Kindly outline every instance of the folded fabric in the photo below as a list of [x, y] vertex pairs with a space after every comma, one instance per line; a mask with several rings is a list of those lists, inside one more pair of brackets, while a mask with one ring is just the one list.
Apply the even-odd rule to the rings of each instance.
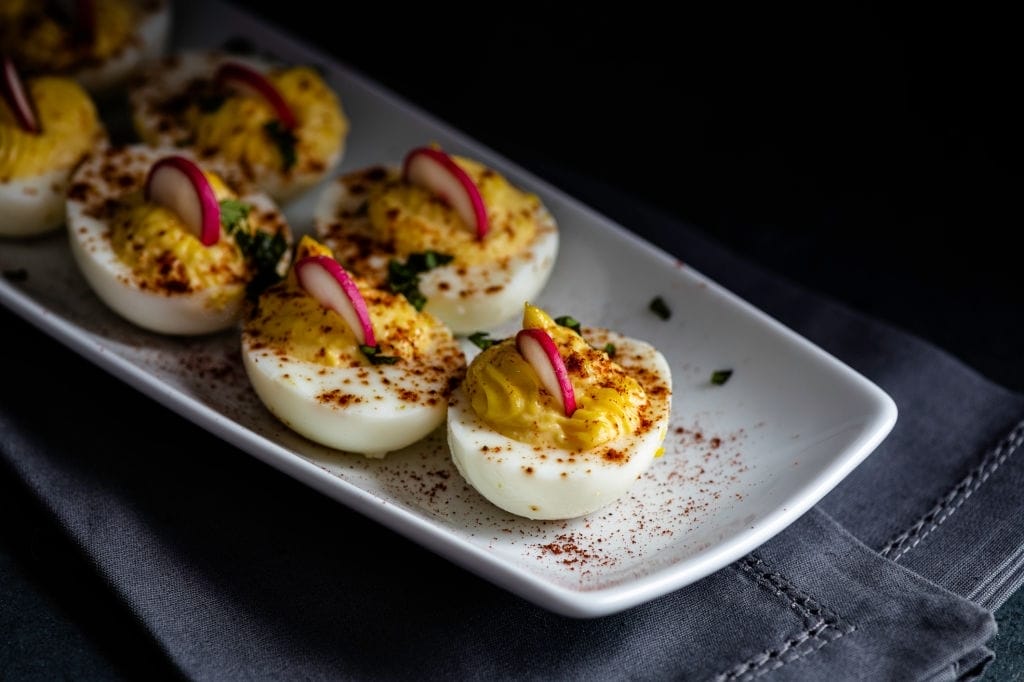
[[[1002, 390], [935, 347], [798, 288], [736, 257], [670, 217], [605, 192], [600, 208], [861, 371], [895, 397], [900, 421], [881, 447], [819, 505], [754, 553], [692, 585], [619, 614], [585, 621], [561, 617], [507, 593], [264, 465], [147, 399], [18, 321], [10, 357], [43, 360], [61, 384], [38, 382], [34, 362], [15, 362], [6, 380], [21, 389], [0, 392], [0, 458], [23, 480], [185, 675], [195, 679], [714, 679], [967, 679], [980, 673], [992, 656], [984, 645], [996, 631], [992, 611], [1020, 585], [1024, 560], [1024, 504], [1016, 494], [1024, 478], [1019, 447], [1023, 438], [1024, 397]], [[555, 178], [573, 194], [571, 176]]]

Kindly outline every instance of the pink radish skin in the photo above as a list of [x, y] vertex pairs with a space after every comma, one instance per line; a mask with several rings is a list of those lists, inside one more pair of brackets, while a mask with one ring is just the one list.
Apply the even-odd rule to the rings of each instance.
[[3, 63], [2, 93], [17, 122], [22, 129], [31, 134], [39, 134], [41, 130], [29, 93], [12, 60], [9, 56], [4, 56]]
[[341, 315], [355, 335], [360, 345], [377, 346], [366, 303], [353, 280], [338, 262], [327, 256], [308, 256], [296, 262], [294, 268], [298, 280], [303, 289], [322, 305], [337, 312]]
[[442, 151], [431, 147], [421, 147], [414, 149], [407, 154], [403, 166], [403, 174], [406, 181], [429, 190], [448, 202], [468, 226], [475, 230], [477, 238], [482, 240], [488, 231], [489, 225], [486, 207], [477, 186], [465, 171], [448, 155]]
[[248, 90], [257, 94], [266, 100], [273, 108], [277, 117], [284, 128], [290, 130], [296, 128], [297, 120], [292, 110], [280, 92], [264, 74], [246, 65], [235, 62], [221, 64], [214, 79], [219, 83], [228, 84]]
[[516, 344], [520, 353], [534, 369], [545, 389], [559, 400], [567, 417], [571, 417], [576, 409], [576, 402], [573, 388], [566, 367], [555, 343], [545, 330], [537, 328], [527, 328], [519, 331], [516, 336]]
[[172, 155], [160, 159], [152, 165], [146, 179], [145, 195], [148, 200], [171, 209], [205, 246], [216, 244], [220, 236], [220, 208], [214, 190], [198, 165], [185, 157]]

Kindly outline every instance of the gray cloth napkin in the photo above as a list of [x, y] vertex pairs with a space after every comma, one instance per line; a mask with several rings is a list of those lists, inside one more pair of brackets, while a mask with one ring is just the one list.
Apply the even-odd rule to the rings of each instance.
[[[23, 324], [7, 343], [16, 362], [0, 395], [0, 457], [40, 500], [185, 675], [200, 680], [267, 679], [422, 679], [950, 680], [977, 677], [992, 658], [985, 644], [996, 632], [992, 612], [1020, 585], [1024, 563], [1024, 455], [1017, 452], [1024, 437], [1024, 397], [996, 386], [935, 347], [808, 292], [741, 260], [664, 214], [605, 195], [617, 219], [819, 344], [882, 386], [897, 402], [901, 415], [891, 437], [813, 510], [747, 557], [686, 588], [618, 614], [587, 621], [561, 617], [511, 595], [288, 478], [152, 402]], [[35, 380], [39, 361], [62, 379], [58, 386]]]

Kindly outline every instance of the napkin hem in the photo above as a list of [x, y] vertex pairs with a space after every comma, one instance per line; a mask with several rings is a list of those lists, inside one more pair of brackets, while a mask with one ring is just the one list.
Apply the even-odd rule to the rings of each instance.
[[855, 631], [856, 626], [847, 622], [840, 616], [794, 585], [785, 577], [776, 571], [769, 571], [762, 559], [751, 553], [735, 565], [758, 584], [777, 595], [789, 598], [789, 607], [800, 615], [804, 621], [805, 629], [776, 648], [766, 650], [734, 666], [713, 679], [717, 682], [754, 679], [817, 651], [827, 644]]
[[1011, 456], [1024, 444], [1024, 421], [1021, 421], [983, 457], [981, 462], [975, 467], [928, 511], [906, 530], [898, 534], [879, 550], [880, 555], [896, 562], [936, 530], [962, 506], [989, 478]]
[[[743, 662], [718, 669], [708, 678], [720, 682], [751, 680], [774, 671], [784, 679], [801, 678], [827, 666], [860, 671], [880, 679], [906, 678], [955, 680], [962, 676], [956, 665], [963, 661], [962, 669], [982, 667], [989, 658], [980, 654], [997, 629], [992, 612], [905, 565], [886, 559], [854, 536], [826, 512], [815, 506], [789, 529], [748, 556], [730, 565], [732, 570], [748, 579], [751, 585], [766, 591], [776, 609], [770, 629], [763, 634], [760, 649], [746, 650]], [[784, 611], [799, 619], [785, 628], [778, 615]]]

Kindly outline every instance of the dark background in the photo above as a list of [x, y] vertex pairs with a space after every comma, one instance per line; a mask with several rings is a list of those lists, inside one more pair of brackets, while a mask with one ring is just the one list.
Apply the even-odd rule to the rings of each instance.
[[[317, 3], [312, 0], [240, 3], [368, 75], [446, 122], [630, 228], [629, 201], [651, 203], [778, 273], [924, 337], [1011, 389], [1024, 389], [1024, 323], [1016, 241], [1021, 222], [1021, 42], [1009, 15], [931, 5], [924, 9], [830, 5], [826, 7], [672, 7], [671, 14], [622, 3], [575, 12], [536, 2], [462, 10], [434, 4], [410, 8]], [[172, 675], [156, 648], [113, 602], [78, 555], [5, 470], [0, 475], [0, 567], [7, 579], [0, 591], [0, 648], [11, 661], [45, 655], [48, 669], [78, 678], [158, 678]], [[991, 676], [1011, 675], [1023, 618], [1007, 616], [1024, 601], [1019, 594], [998, 616], [1003, 633], [994, 644], [1000, 656]], [[5, 327], [20, 335], [37, 333], [2, 310]]]
[[[429, 2], [412, 9], [339, 5], [340, 21], [316, 21], [318, 2], [296, 0], [287, 2], [239, 2], [367, 74], [433, 114], [593, 206], [608, 213], [607, 192], [621, 191], [661, 208], [783, 274], [928, 337], [955, 352], [996, 380], [1024, 389], [1024, 370], [1012, 362], [1020, 351], [1022, 299], [1013, 240], [1021, 224], [1022, 107], [1017, 94], [1024, 57], [1017, 24], [1009, 15], [956, 6], [917, 8], [823, 3], [818, 7], [672, 5], [670, 13], [622, 4], [577, 11], [533, 1], [451, 17]], [[628, 216], [610, 215], [629, 227]]]

